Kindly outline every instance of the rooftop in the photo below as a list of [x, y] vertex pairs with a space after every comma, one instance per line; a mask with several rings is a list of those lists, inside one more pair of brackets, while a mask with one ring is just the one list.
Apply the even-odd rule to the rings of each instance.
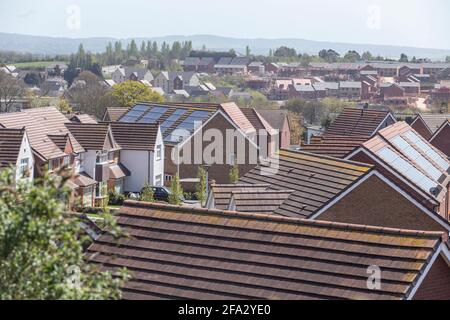
[[[390, 112], [386, 111], [366, 109], [346, 108], [336, 119], [326, 131], [324, 135], [341, 136], [371, 136], [375, 134], [377, 129], [379, 129], [383, 122], [390, 116]], [[392, 117], [394, 122], [396, 120]]]
[[[272, 216], [190, 208], [127, 201], [120, 210], [117, 219], [118, 226], [129, 236], [118, 240], [108, 233], [103, 234], [88, 248], [87, 257], [89, 262], [98, 265], [104, 270], [126, 267], [133, 277], [122, 287], [123, 299], [210, 299], [223, 300], [246, 299], [333, 299], [376, 300], [407, 299], [442, 243], [442, 233], [409, 231], [310, 221]], [[372, 290], [367, 288], [367, 269], [374, 265], [379, 266], [383, 272], [383, 284], [380, 290]]]
[[279, 159], [273, 157], [271, 166], [263, 164], [255, 168], [239, 179], [240, 183], [249, 184], [269, 184], [271, 189], [282, 190], [294, 190], [289, 199], [284, 202], [282, 206], [275, 211], [276, 214], [293, 217], [308, 218], [334, 199], [350, 186], [367, 174], [373, 168], [369, 165], [301, 152], [297, 152], [286, 150], [280, 150], [279, 155]]

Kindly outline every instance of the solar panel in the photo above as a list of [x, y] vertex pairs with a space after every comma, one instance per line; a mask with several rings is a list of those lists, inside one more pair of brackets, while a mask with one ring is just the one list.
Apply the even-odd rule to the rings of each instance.
[[145, 112], [143, 111], [131, 111], [127, 113], [126, 116], [138, 117], [142, 116]]
[[149, 111], [152, 113], [164, 113], [169, 109], [166, 107], [154, 107]]
[[131, 110], [132, 111], [139, 111], [144, 112], [149, 111], [147, 110], [151, 107], [144, 105], [138, 105], [134, 106]]
[[381, 158], [401, 173], [406, 177], [418, 185], [422, 189], [427, 192], [431, 193], [433, 189], [439, 186], [433, 181], [409, 163], [389, 148], [385, 147], [384, 149], [380, 150], [377, 154]]
[[424, 157], [405, 140], [402, 137], [398, 136], [392, 139], [393, 144], [407, 156], [411, 160], [415, 162], [426, 172], [435, 180], [439, 180], [442, 174], [435, 166]]
[[156, 121], [150, 118], [141, 118], [138, 122], [138, 123], [149, 124], [155, 124], [156, 122]]
[[412, 142], [424, 153], [431, 159], [442, 169], [445, 171], [449, 170], [450, 165], [441, 155], [434, 150], [426, 143], [421, 139], [413, 132], [409, 131], [404, 135]]
[[125, 115], [127, 116], [122, 117], [120, 120], [120, 122], [135, 123], [139, 117], [131, 116]]

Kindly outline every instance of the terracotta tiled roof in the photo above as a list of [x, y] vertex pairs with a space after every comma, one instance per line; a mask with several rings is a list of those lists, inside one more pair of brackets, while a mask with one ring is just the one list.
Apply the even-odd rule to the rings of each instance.
[[108, 139], [109, 125], [104, 123], [100, 124], [83, 124], [69, 123], [65, 125], [70, 131], [77, 141], [87, 150], [98, 150], [117, 149], [118, 147], [115, 143], [113, 140], [108, 147]]
[[[117, 268], [127, 268], [132, 277], [122, 288], [123, 299], [201, 299], [224, 300], [247, 299], [281, 299], [285, 300], [324, 299], [384, 300], [409, 298], [420, 277], [430, 265], [433, 256], [442, 245], [442, 233], [409, 231], [310, 221], [266, 215], [240, 213], [178, 207], [166, 205], [127, 201], [117, 216], [118, 225], [128, 237], [117, 240], [114, 236], [107, 233], [100, 236], [87, 250], [87, 260], [105, 270], [113, 271]], [[367, 285], [369, 267], [378, 266], [382, 271], [382, 284], [380, 289], [369, 289]]]
[[64, 152], [65, 149], [68, 141], [69, 139], [69, 134], [64, 134], [66, 135], [48, 135], [48, 136], [52, 141], [60, 150]]
[[273, 164], [270, 166], [259, 166], [253, 169], [244, 176], [239, 179], [240, 183], [253, 184], [268, 183], [271, 188], [279, 190], [293, 189], [294, 191], [291, 195], [275, 213], [282, 215], [294, 217], [308, 218], [319, 210], [371, 170], [373, 166], [327, 157], [301, 152], [297, 152], [285, 150], [280, 150], [279, 155], [279, 159], [273, 158]]
[[[0, 114], [0, 124], [7, 128], [13, 128], [20, 129], [25, 127], [33, 150], [41, 157], [45, 160], [67, 156], [49, 137], [49, 135], [71, 135], [65, 125], [71, 122], [59, 111], [54, 107], [47, 107], [45, 108], [36, 108], [30, 109], [20, 112], [4, 114]], [[83, 148], [76, 140], [71, 138], [75, 154], [78, 153], [84, 152]]]
[[229, 210], [233, 210], [239, 212], [245, 212], [267, 214], [273, 214], [289, 197], [295, 190], [275, 190], [270, 190], [242, 191], [233, 191], [231, 197]]
[[446, 156], [442, 154], [439, 150], [426, 141], [421, 135], [416, 132], [405, 122], [399, 122], [378, 132], [378, 134], [370, 140], [363, 144], [363, 148], [369, 151], [371, 155], [405, 178], [418, 188], [423, 191], [431, 198], [441, 202], [446, 195], [447, 186], [450, 181], [450, 162]]
[[302, 151], [311, 153], [343, 159], [363, 143], [370, 139], [370, 137], [360, 137], [356, 136], [352, 137], [344, 136], [331, 136], [330, 135], [326, 136], [314, 137], [309, 145], [307, 144], [302, 144]]
[[103, 121], [107, 121], [112, 122], [118, 121], [123, 115], [129, 111], [129, 108], [107, 108], [103, 117]]
[[230, 118], [244, 133], [248, 134], [256, 131], [255, 130], [255, 129], [251, 122], [247, 118], [238, 106], [234, 103], [226, 103], [221, 105], [222, 110], [230, 117]]
[[258, 110], [258, 112], [273, 128], [279, 130], [280, 132], [283, 128], [284, 123], [288, 116], [288, 111], [286, 110]]
[[77, 186], [80, 187], [86, 187], [90, 186], [95, 185], [98, 183], [94, 180], [87, 174], [83, 172], [73, 177], [71, 181]]
[[390, 113], [389, 111], [371, 110], [351, 108], [346, 108], [337, 118], [326, 131], [325, 135], [357, 136], [373, 136], [378, 128]]
[[239, 108], [242, 112], [250, 122], [255, 129], [259, 132], [261, 130], [267, 131], [266, 132], [271, 135], [276, 133], [274, 129], [258, 112], [258, 111], [253, 108]]
[[131, 175], [130, 171], [122, 164], [119, 164], [115, 165], [110, 165], [109, 170], [109, 175], [110, 179], [118, 179], [126, 177]]
[[211, 184], [211, 195], [214, 199], [214, 206], [216, 209], [225, 210], [228, 208], [230, 201], [232, 192], [235, 191], [254, 191], [252, 192], [267, 190], [270, 186], [267, 184], [234, 184]]
[[92, 116], [85, 114], [77, 114], [79, 115], [74, 115], [70, 117], [70, 119], [72, 122], [79, 123], [96, 124], [97, 122]]
[[114, 136], [115, 140], [120, 146], [123, 150], [149, 150], [153, 151], [155, 148], [156, 141], [159, 127], [158, 124], [146, 124], [126, 123], [117, 122], [113, 123], [109, 123]]
[[20, 150], [25, 132], [25, 129], [10, 129], [0, 128], [0, 168], [3, 168], [16, 165], [20, 152]]

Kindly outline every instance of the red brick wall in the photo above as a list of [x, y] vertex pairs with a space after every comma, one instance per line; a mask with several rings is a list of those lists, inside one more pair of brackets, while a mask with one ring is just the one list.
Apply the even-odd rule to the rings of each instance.
[[[231, 166], [227, 165], [230, 155], [226, 154], [226, 150], [224, 150], [223, 155], [222, 164], [213, 164], [209, 169], [209, 179], [214, 180], [218, 183], [229, 183], [229, 173]], [[203, 129], [203, 133], [209, 129], [218, 129], [222, 132], [224, 140], [223, 144], [225, 147], [226, 136], [225, 134], [227, 129], [235, 129], [233, 125], [228, 122], [222, 115], [218, 115], [207, 124]], [[249, 156], [250, 150], [254, 148], [247, 139], [245, 142], [245, 154], [246, 164], [238, 164], [240, 176], [243, 176], [257, 165], [256, 163], [250, 163]], [[181, 164], [179, 168], [180, 172], [180, 179], [192, 178], [196, 179], [199, 165], [191, 164]], [[166, 146], [165, 161], [165, 173], [174, 176], [177, 171], [177, 166], [172, 161], [171, 157], [172, 147], [170, 146]], [[191, 147], [191, 163], [194, 163], [194, 144], [192, 139], [192, 143], [186, 145], [183, 149]], [[193, 184], [186, 184], [185, 187], [186, 191], [191, 191]], [[201, 152], [211, 143], [209, 142], [203, 142]], [[237, 144], [235, 141], [235, 154], [237, 154]]]
[[389, 86], [391, 87], [383, 88], [381, 90], [381, 94], [382, 92], [383, 99], [391, 97], [403, 97], [404, 95], [404, 91], [400, 88], [396, 86]]
[[432, 136], [432, 134], [426, 126], [423, 121], [419, 120], [416, 120], [413, 125], [410, 126], [424, 138], [428, 141]]
[[431, 144], [437, 148], [449, 157], [450, 157], [450, 125], [447, 125], [446, 127], [442, 129], [438, 135], [431, 142]]
[[450, 300], [450, 267], [443, 258], [439, 256], [429, 271], [423, 282], [413, 298], [415, 300]]
[[345, 223], [412, 230], [436, 231], [449, 233], [445, 228], [438, 224], [434, 220], [378, 177], [372, 176], [352, 191], [315, 220], [320, 220]]
[[439, 211], [439, 208], [434, 208], [428, 201], [424, 202], [425, 198], [418, 193], [413, 189], [381, 166], [368, 156], [361, 151], [353, 156], [350, 160], [364, 163], [374, 165], [377, 171], [378, 171], [409, 194], [415, 199], [427, 207], [431, 210], [435, 210]]

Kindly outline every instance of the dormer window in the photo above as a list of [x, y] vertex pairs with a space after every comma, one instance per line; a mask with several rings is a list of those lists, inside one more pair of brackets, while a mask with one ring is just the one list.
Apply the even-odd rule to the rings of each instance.
[[102, 164], [108, 162], [108, 151], [102, 151], [97, 154], [97, 156], [96, 163], [98, 164]]

